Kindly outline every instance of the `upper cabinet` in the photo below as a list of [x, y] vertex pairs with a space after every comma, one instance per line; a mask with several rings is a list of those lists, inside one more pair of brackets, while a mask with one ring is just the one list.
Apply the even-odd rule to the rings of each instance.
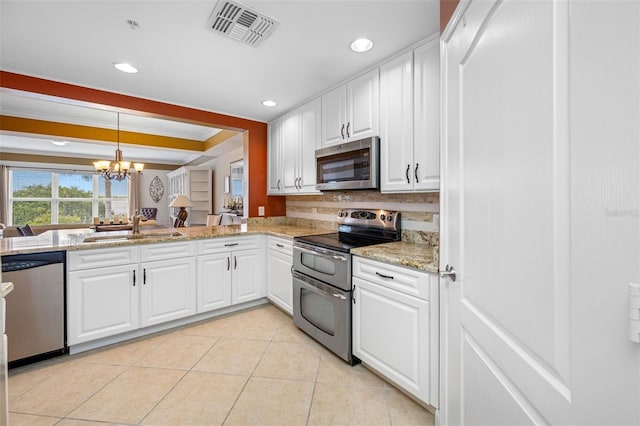
[[381, 149], [381, 192], [434, 191], [439, 190], [439, 39], [435, 37], [414, 50], [381, 65], [380, 70], [380, 127]]
[[268, 194], [306, 194], [319, 192], [315, 189], [316, 179], [316, 173], [315, 150], [320, 147], [320, 125], [321, 103], [319, 98], [289, 113], [282, 117], [269, 123], [269, 137], [268, 154], [269, 160], [268, 183]]
[[328, 146], [351, 140], [355, 140], [378, 135], [379, 107], [379, 76], [377, 68], [329, 92], [322, 96], [322, 146]]

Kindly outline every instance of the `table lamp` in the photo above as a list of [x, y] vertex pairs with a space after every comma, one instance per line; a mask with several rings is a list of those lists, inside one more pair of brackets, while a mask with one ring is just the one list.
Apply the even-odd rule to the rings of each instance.
[[178, 207], [180, 208], [173, 226], [174, 228], [183, 227], [186, 220], [188, 216], [188, 213], [185, 208], [193, 205], [189, 199], [186, 195], [178, 195], [169, 205], [169, 207]]

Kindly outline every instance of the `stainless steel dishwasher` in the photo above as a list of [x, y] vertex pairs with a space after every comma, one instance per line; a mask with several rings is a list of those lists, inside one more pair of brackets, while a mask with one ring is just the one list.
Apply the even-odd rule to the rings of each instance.
[[10, 368], [58, 355], [66, 352], [65, 337], [65, 251], [56, 251], [2, 256], [2, 277], [4, 281], [13, 282], [15, 288], [6, 298], [6, 333], [8, 341], [8, 359]]

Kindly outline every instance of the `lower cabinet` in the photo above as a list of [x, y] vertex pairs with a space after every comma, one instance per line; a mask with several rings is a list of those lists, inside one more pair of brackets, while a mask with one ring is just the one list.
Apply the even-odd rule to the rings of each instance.
[[364, 363], [384, 376], [401, 388], [421, 401], [437, 407], [438, 366], [437, 357], [437, 327], [437, 307], [434, 313], [429, 299], [433, 292], [437, 292], [437, 277], [415, 271], [365, 259], [354, 257], [352, 282], [354, 287], [353, 322], [353, 353]]
[[[116, 248], [70, 252], [68, 256], [67, 293], [67, 345], [78, 344], [189, 316], [195, 314], [195, 243], [191, 242], [157, 244], [139, 247]], [[119, 263], [123, 261], [131, 263], [117, 266], [105, 266], [111, 263]], [[102, 267], [91, 267], [95, 263]]]
[[68, 272], [67, 281], [67, 313], [68, 333], [67, 337], [68, 345], [73, 345], [133, 330], [139, 328], [139, 290], [142, 280], [139, 279], [138, 264], [91, 269]]
[[270, 301], [291, 315], [293, 314], [292, 303], [292, 283], [291, 270], [293, 262], [292, 257], [292, 241], [269, 236], [267, 246], [266, 278], [267, 280], [267, 296]]
[[196, 298], [195, 259], [193, 257], [141, 263], [142, 275], [140, 314], [140, 326], [144, 327], [194, 315], [196, 311]]
[[260, 236], [247, 236], [243, 237], [205, 240], [199, 242], [198, 254], [197, 303], [197, 313], [205, 312], [236, 304], [247, 302], [266, 296], [264, 286], [262, 261], [263, 257], [263, 250]]

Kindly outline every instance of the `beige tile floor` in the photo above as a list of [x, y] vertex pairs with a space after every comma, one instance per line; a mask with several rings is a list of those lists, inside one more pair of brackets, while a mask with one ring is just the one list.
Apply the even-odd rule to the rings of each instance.
[[168, 332], [72, 356], [65, 356], [10, 371], [9, 388], [10, 426], [33, 425], [87, 426], [111, 424], [128, 425], [433, 425], [434, 419], [432, 415], [362, 365], [351, 367], [294, 327], [290, 317], [269, 304], [258, 308], [188, 326]]

